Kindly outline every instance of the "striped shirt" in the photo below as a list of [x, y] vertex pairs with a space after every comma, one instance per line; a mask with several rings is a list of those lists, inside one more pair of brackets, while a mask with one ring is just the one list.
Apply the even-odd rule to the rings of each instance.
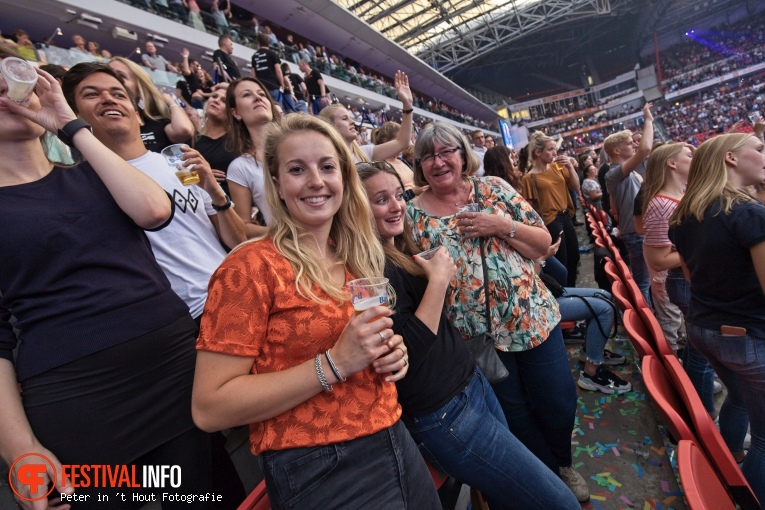
[[669, 219], [679, 203], [676, 199], [662, 195], [656, 195], [650, 200], [643, 219], [644, 234], [644, 246], [660, 247], [672, 246], [672, 242], [668, 238]]

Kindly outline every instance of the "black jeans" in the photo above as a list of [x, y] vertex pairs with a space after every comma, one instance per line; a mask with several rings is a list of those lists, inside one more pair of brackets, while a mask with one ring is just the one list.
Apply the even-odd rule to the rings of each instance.
[[578, 240], [572, 220], [567, 211], [560, 211], [553, 221], [546, 225], [552, 237], [552, 243], [555, 243], [562, 234], [562, 239], [561, 244], [555, 256], [566, 268], [568, 272], [566, 287], [576, 287], [578, 264], [580, 256], [579, 251]]

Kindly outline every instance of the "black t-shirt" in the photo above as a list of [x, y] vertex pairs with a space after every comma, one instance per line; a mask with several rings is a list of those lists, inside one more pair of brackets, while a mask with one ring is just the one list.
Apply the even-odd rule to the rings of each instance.
[[259, 48], [253, 55], [251, 61], [253, 69], [257, 78], [270, 90], [278, 89], [280, 86], [275, 70], [275, 66], [279, 66], [281, 62], [277, 54], [271, 50], [264, 48]]
[[[230, 164], [237, 156], [237, 155], [229, 151], [225, 147], [228, 135], [224, 135], [215, 139], [202, 135], [198, 137], [195, 147], [208, 162], [211, 168], [216, 170], [220, 170], [226, 173]], [[228, 185], [226, 181], [220, 183], [225, 192], [228, 194]]]
[[176, 85], [176, 88], [181, 90], [182, 95], [187, 104], [191, 104], [192, 100], [192, 94], [201, 89], [205, 92], [210, 92], [213, 85], [214, 85], [210, 80], [203, 84], [195, 73], [191, 73], [184, 76], [184, 80], [180, 80]]
[[474, 370], [475, 362], [460, 333], [450, 322], [442, 310], [436, 336], [415, 314], [427, 287], [427, 281], [413, 276], [389, 262], [386, 262], [385, 274], [396, 294], [395, 312], [392, 316], [394, 333], [402, 335], [408, 350], [410, 367], [406, 377], [396, 382], [399, 398], [404, 414], [413, 417], [433, 412], [446, 404], [468, 384]]
[[604, 210], [606, 210], [610, 215], [610, 197], [608, 193], [606, 183], [605, 176], [610, 169], [610, 165], [608, 163], [604, 163], [599, 169], [597, 179], [600, 185], [603, 194], [601, 198], [601, 202]]
[[[314, 68], [311, 68], [311, 72], [305, 76], [305, 82], [307, 89], [309, 95], [317, 98], [321, 95], [321, 88], [319, 84], [319, 80], [323, 80], [322, 76], [318, 69]], [[330, 91], [325, 87], [325, 92], [327, 93]], [[314, 100], [314, 97], [310, 98]]]
[[291, 84], [295, 98], [299, 101], [304, 101], [305, 99], [300, 85], [304, 82], [303, 78], [299, 75], [295, 73], [289, 73], [287, 76]]
[[217, 64], [220, 59], [223, 64], [227, 73], [231, 76], [232, 79], [240, 78], [241, 76], [240, 71], [238, 67], [231, 57], [220, 49], [217, 49], [213, 54], [213, 59]]
[[170, 122], [166, 120], [161, 120], [159, 121], [143, 117], [144, 125], [140, 128], [142, 140], [147, 150], [159, 153], [166, 147], [174, 143], [167, 136], [165, 132], [165, 128]]
[[756, 273], [750, 251], [752, 247], [765, 241], [765, 206], [759, 203], [736, 203], [728, 215], [721, 212], [721, 202], [708, 207], [701, 222], [691, 215], [678, 227], [670, 227], [669, 236], [689, 269], [691, 278], [691, 300], [688, 320], [701, 327], [718, 331], [721, 325], [744, 327], [750, 335], [765, 338], [765, 296]]

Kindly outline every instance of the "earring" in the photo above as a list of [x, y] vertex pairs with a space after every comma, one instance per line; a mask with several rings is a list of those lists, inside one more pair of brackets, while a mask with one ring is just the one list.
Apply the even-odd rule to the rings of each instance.
[[137, 102], [137, 105], [139, 109], [143, 110], [144, 108], [144, 103], [142, 98], [139, 98]]

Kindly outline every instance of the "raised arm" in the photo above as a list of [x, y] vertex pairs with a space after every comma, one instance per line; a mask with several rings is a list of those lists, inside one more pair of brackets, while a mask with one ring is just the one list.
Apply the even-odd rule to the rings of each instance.
[[398, 96], [402, 103], [402, 123], [397, 138], [388, 142], [373, 147], [372, 160], [382, 160], [395, 157], [409, 146], [413, 127], [413, 99], [407, 75], [403, 72], [399, 70], [396, 74], [394, 80]]
[[[172, 213], [171, 203], [166, 193], [150, 178], [132, 166], [104, 145], [87, 129], [79, 129], [72, 138], [74, 146], [90, 164], [103, 182], [118, 205], [139, 226], [145, 229], [153, 229], [165, 223]], [[0, 102], [11, 111], [40, 125], [55, 134], [65, 125], [76, 118], [74, 113], [65, 100], [59, 84], [52, 76], [44, 71], [37, 69], [39, 76], [35, 91], [40, 99], [42, 109], [35, 111], [22, 107], [4, 97], [0, 98]]]
[[185, 111], [178, 105], [173, 97], [168, 94], [163, 94], [163, 97], [170, 110], [170, 122], [164, 128], [166, 134], [171, 141], [175, 143], [183, 143], [188, 141], [193, 137], [195, 132], [194, 127]]
[[643, 109], [644, 123], [641, 142], [634, 155], [622, 164], [622, 174], [627, 175], [636, 169], [642, 163], [647, 159], [650, 154], [653, 144], [654, 133], [653, 120], [653, 116], [650, 110], [653, 104], [649, 102], [645, 104]]

